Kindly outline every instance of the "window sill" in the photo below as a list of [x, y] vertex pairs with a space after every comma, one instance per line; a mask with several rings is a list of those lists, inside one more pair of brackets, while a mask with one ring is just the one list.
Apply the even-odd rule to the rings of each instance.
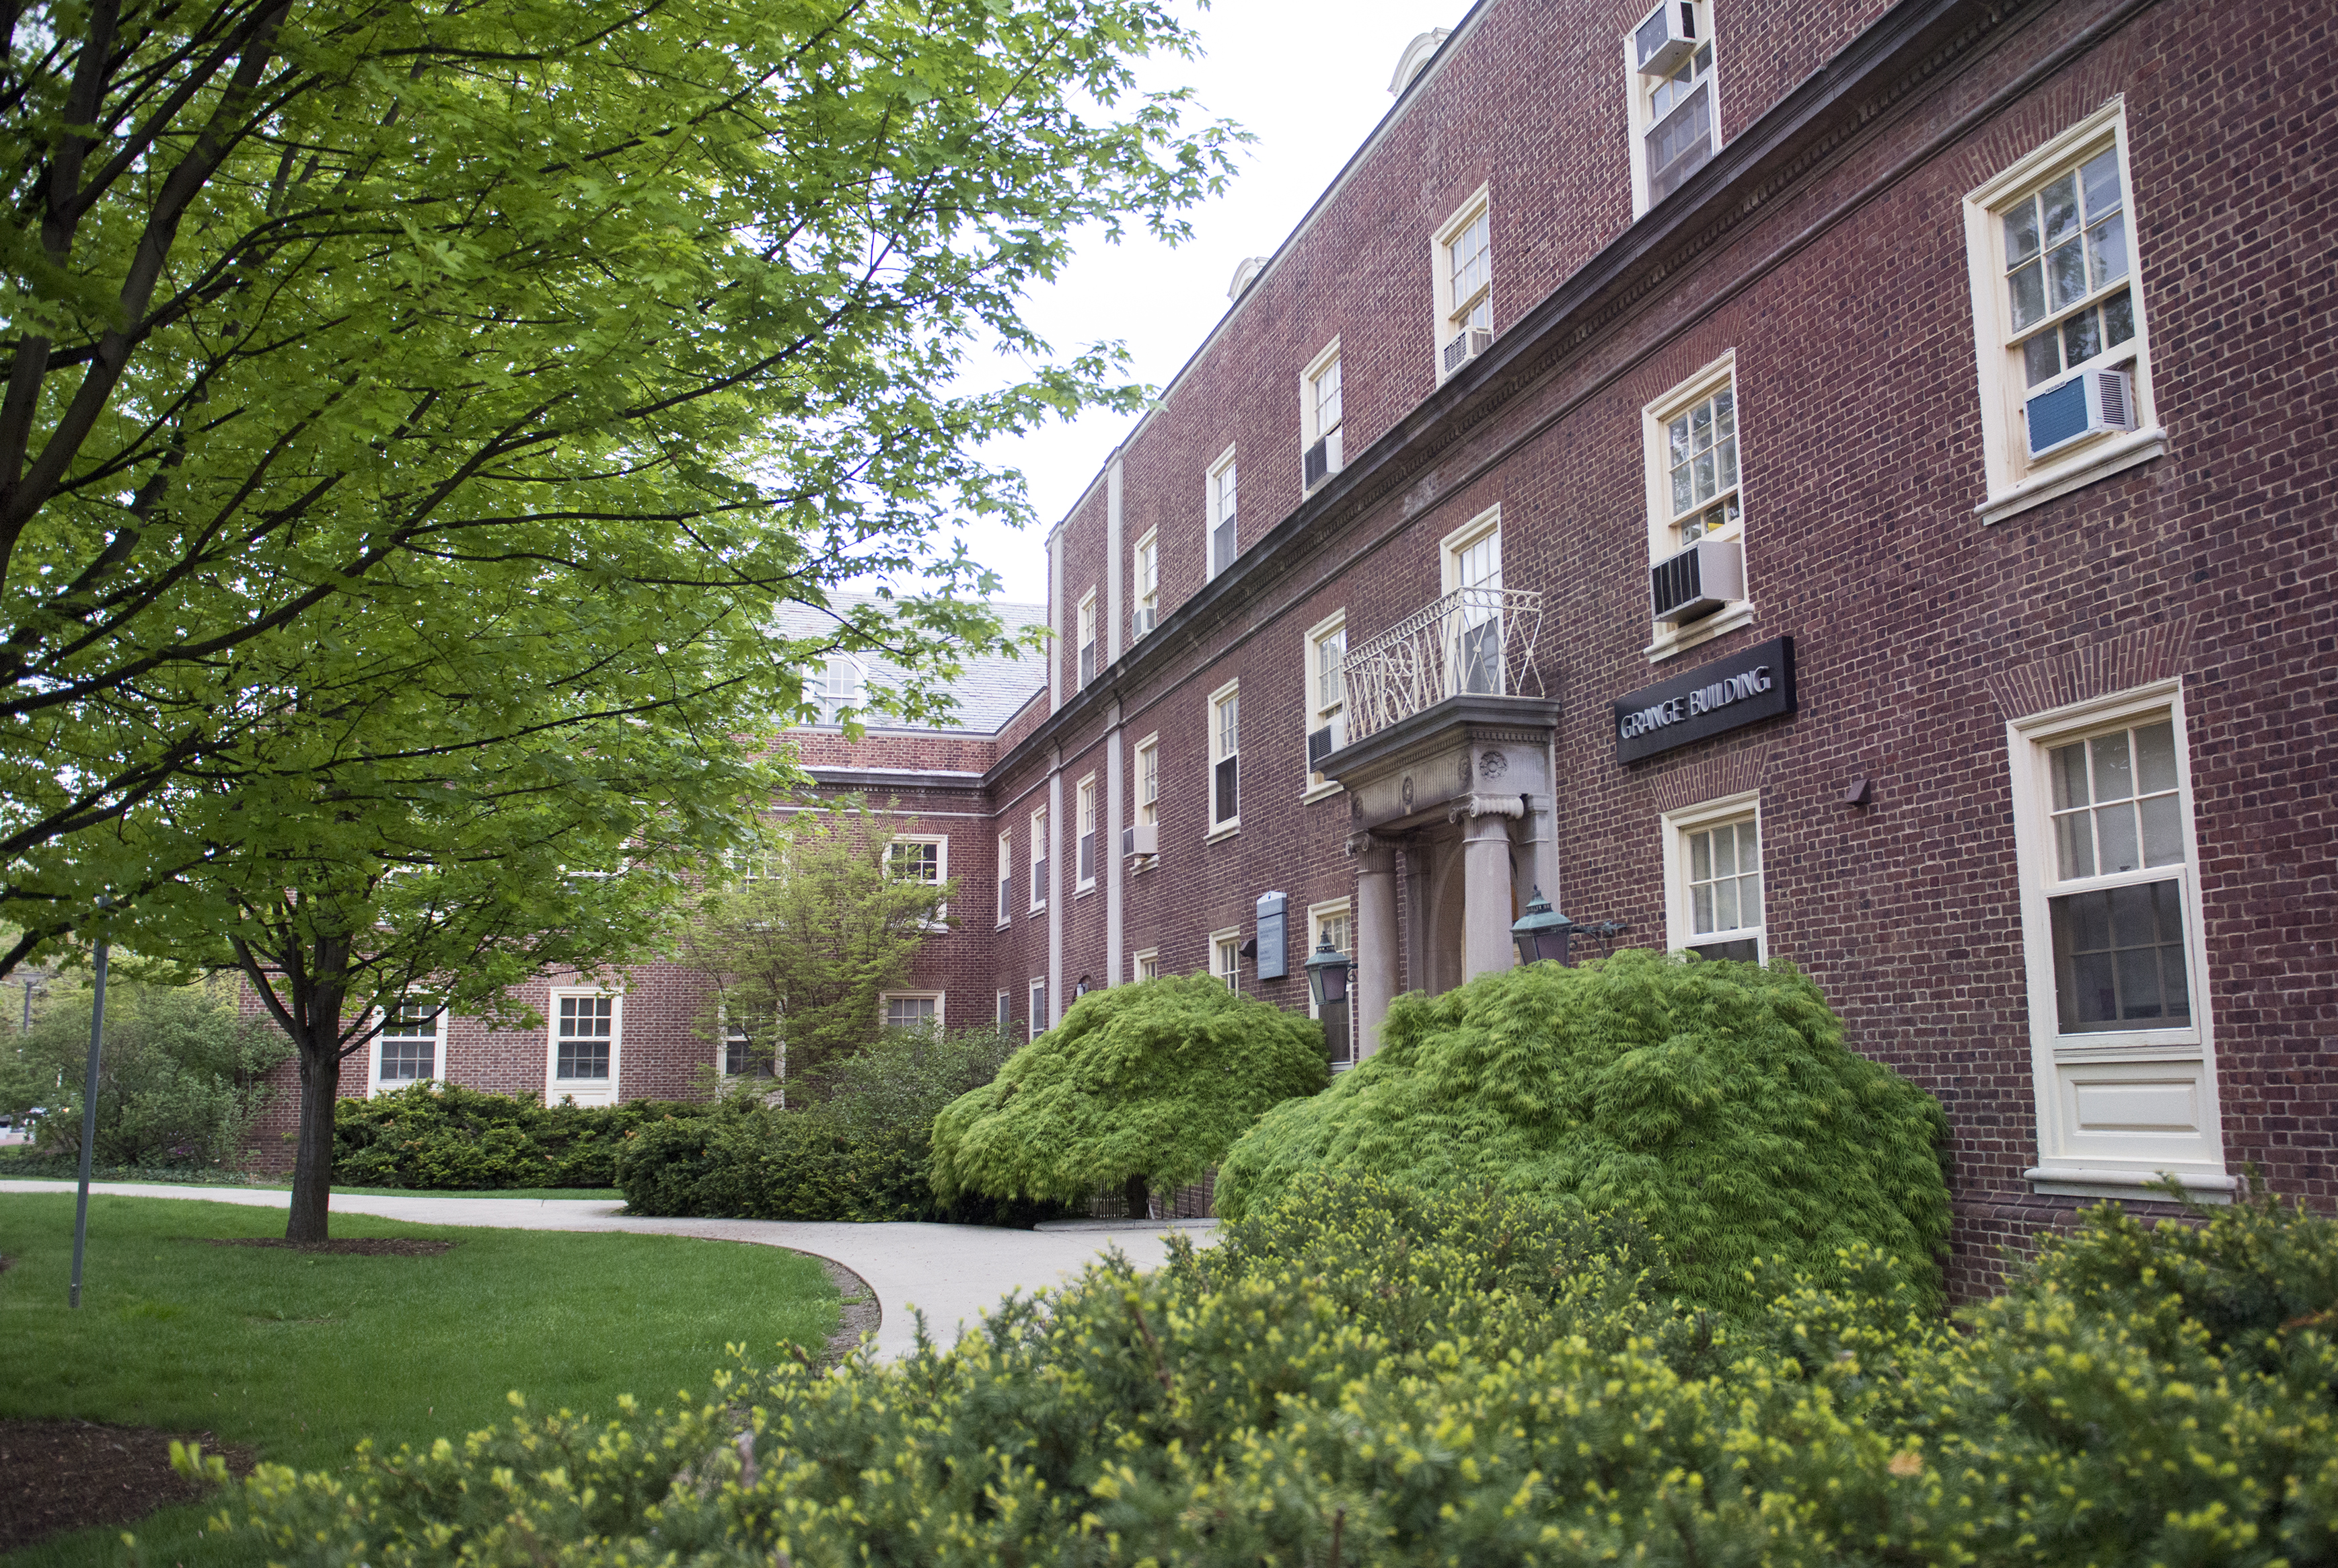
[[1134, 863], [1130, 868], [1131, 876], [1139, 875], [1153, 869], [1158, 865], [1159, 855], [1134, 857]]
[[2167, 1201], [2166, 1193], [2146, 1191], [2147, 1184], [2162, 1181], [2166, 1174], [2174, 1174], [2192, 1200], [2208, 1204], [2230, 1204], [2242, 1185], [2238, 1179], [2221, 1172], [2140, 1171], [2069, 1166], [2042, 1166], [2028, 1169], [2022, 1174], [2038, 1194]]
[[1213, 828], [1205, 838], [1204, 844], [1213, 844], [1239, 834], [1240, 828], [1239, 819], [1237, 818]]
[[1644, 651], [1650, 664], [1660, 662], [1753, 622], [1756, 613], [1752, 601], [1737, 601], [1729, 607], [1672, 632], [1657, 635]]
[[1076, 900], [1092, 895], [1096, 889], [1097, 884], [1092, 880], [1076, 886], [1074, 897]]
[[1988, 499], [1975, 508], [1984, 524], [1995, 524], [2080, 487], [2165, 455], [2167, 449], [2166, 434], [2163, 427], [2154, 427], [2121, 436], [2065, 463], [2034, 475]]
[[1314, 803], [1343, 792], [1345, 788], [1336, 780], [1326, 783], [1309, 787], [1305, 789], [1301, 799], [1302, 805]]

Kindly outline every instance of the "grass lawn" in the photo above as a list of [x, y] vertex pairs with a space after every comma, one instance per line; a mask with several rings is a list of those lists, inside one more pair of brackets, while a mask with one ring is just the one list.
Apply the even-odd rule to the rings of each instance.
[[[702, 1396], [732, 1342], [766, 1362], [790, 1339], [817, 1352], [838, 1322], [837, 1298], [817, 1261], [774, 1248], [664, 1237], [427, 1227], [337, 1213], [333, 1236], [448, 1239], [454, 1249], [437, 1257], [346, 1256], [204, 1244], [208, 1238], [281, 1236], [282, 1210], [184, 1200], [93, 1196], [82, 1308], [68, 1310], [73, 1194], [0, 1193], [0, 1251], [15, 1261], [0, 1280], [0, 1416], [64, 1417], [214, 1434], [257, 1449], [262, 1458], [308, 1468], [333, 1468], [366, 1436], [386, 1448], [459, 1435], [510, 1417], [507, 1390], [524, 1391], [532, 1406], [611, 1414], [621, 1392], [666, 1403], [686, 1387]], [[194, 1504], [158, 1513], [135, 1527], [147, 1568], [211, 1568], [239, 1560], [206, 1547], [201, 1526], [213, 1504]], [[117, 1531], [101, 1527], [0, 1557], [4, 1568], [117, 1568], [127, 1560]]]

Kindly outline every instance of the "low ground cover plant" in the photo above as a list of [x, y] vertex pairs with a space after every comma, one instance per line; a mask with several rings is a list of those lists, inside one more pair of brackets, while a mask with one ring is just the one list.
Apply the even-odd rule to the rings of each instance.
[[1905, 1263], [1923, 1298], [1938, 1298], [1936, 1252], [1947, 1237], [1950, 1214], [1940, 1161], [1946, 1122], [1931, 1097], [1889, 1069], [1845, 1047], [1842, 1027], [1813, 984], [1789, 967], [1694, 961], [1630, 951], [1571, 968], [1543, 963], [1486, 976], [1442, 995], [1400, 997], [1390, 1009], [1378, 1052], [1321, 1094], [1271, 1110], [1223, 1161], [1215, 1195], [1220, 1215], [1233, 1219], [1264, 1209], [1306, 1173], [1338, 1170], [1422, 1188], [1491, 1183], [1521, 1199], [1642, 1215], [1666, 1242], [1666, 1287], [1703, 1304], [1736, 1311], [1759, 1307], [1745, 1275], [1757, 1256], [1823, 1271], [1840, 1250], [1862, 1244]]
[[993, 1078], [1013, 1047], [1004, 1033], [993, 1027], [957, 1031], [899, 1030], [821, 1070], [814, 1082], [791, 1082], [788, 1104], [754, 1089], [725, 1095], [711, 1115], [657, 1120], [634, 1129], [614, 1167], [633, 1213], [861, 1221], [938, 1220], [1022, 1225], [1062, 1211], [1054, 1206], [996, 1201], [971, 1195], [953, 1201], [937, 1199], [928, 1167], [935, 1112], [967, 1091]]
[[643, 1127], [673, 1120], [702, 1118], [711, 1108], [699, 1102], [635, 1100], [610, 1106], [545, 1105], [536, 1098], [497, 1095], [448, 1084], [419, 1085], [365, 1099], [345, 1098], [336, 1102], [334, 1170], [339, 1184], [416, 1190], [614, 1188], [617, 1154], [630, 1135]]
[[1146, 1213], [1146, 1194], [1196, 1181], [1270, 1107], [1321, 1090], [1326, 1076], [1321, 1024], [1238, 993], [1209, 975], [1168, 976], [1095, 992], [1076, 1003], [1058, 1025], [1014, 1054], [993, 1081], [950, 1103], [935, 1121], [933, 1177], [936, 1191], [946, 1200], [965, 1193], [1080, 1201], [1102, 1187], [1124, 1189], [1132, 1216]]
[[296, 1568], [476, 1563], [850, 1563], [1523, 1564], [2205, 1564], [2302, 1568], [2338, 1561], [2338, 1225], [2267, 1199], [2149, 1229], [2106, 1206], [1957, 1327], [1924, 1307], [1902, 1268], [1862, 1245], [1819, 1278], [1765, 1261], [1753, 1270], [1765, 1304], [1733, 1318], [1663, 1295], [1661, 1248], [1634, 1221], [1473, 1191], [1417, 1193], [1367, 1178], [1298, 1179], [1204, 1252], [1181, 1248], [1154, 1276], [1105, 1263], [1055, 1297], [1009, 1305], [954, 1348], [822, 1374], [794, 1365], [719, 1377], [704, 1405], [604, 1422], [535, 1415], [428, 1452], [370, 1456], [339, 1475], [263, 1469], [225, 1511], [246, 1552]]

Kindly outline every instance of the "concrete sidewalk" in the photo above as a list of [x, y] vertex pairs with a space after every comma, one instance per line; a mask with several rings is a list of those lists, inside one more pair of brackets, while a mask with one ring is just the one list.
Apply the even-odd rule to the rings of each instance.
[[[914, 1343], [913, 1309], [923, 1309], [934, 1338], [947, 1345], [1011, 1290], [1055, 1287], [1115, 1249], [1144, 1270], [1157, 1268], [1166, 1256], [1166, 1225], [1039, 1231], [916, 1223], [842, 1223], [627, 1217], [619, 1202], [603, 1200], [334, 1195], [332, 1210], [433, 1225], [575, 1231], [617, 1231], [687, 1236], [777, 1246], [834, 1260], [864, 1279], [878, 1297], [882, 1317], [876, 1338], [878, 1355], [889, 1359], [907, 1354]], [[213, 1201], [280, 1209], [289, 1208], [290, 1193], [277, 1191], [102, 1181], [92, 1185], [93, 1194]], [[73, 1184], [44, 1181], [4, 1181], [0, 1193], [74, 1191]], [[1210, 1241], [1215, 1226], [1185, 1221], [1177, 1228], [1201, 1246]]]

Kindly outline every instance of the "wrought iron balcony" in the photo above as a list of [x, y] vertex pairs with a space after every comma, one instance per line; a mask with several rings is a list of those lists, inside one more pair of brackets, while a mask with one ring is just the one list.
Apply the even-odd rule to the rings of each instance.
[[1348, 745], [1451, 697], [1464, 694], [1542, 696], [1542, 684], [1533, 657], [1542, 615], [1540, 591], [1474, 588], [1456, 591], [1430, 603], [1396, 625], [1348, 651], [1341, 669]]

